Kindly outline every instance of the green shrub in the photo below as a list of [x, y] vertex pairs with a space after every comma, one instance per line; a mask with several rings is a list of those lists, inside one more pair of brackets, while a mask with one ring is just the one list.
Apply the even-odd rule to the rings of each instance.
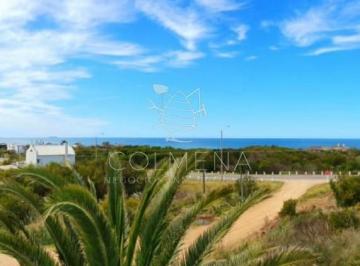
[[347, 207], [353, 206], [360, 202], [360, 177], [350, 176], [343, 176], [338, 179], [338, 180], [330, 182], [330, 185], [336, 199], [338, 206]]
[[282, 209], [279, 214], [280, 214], [281, 217], [290, 216], [295, 216], [296, 214], [296, 209], [297, 201], [292, 199], [289, 199], [283, 203], [283, 205]]
[[356, 214], [356, 212], [352, 209], [343, 209], [343, 210], [332, 212], [329, 217], [329, 221], [331, 226], [336, 229], [337, 229], [358, 228], [360, 224], [360, 221]]

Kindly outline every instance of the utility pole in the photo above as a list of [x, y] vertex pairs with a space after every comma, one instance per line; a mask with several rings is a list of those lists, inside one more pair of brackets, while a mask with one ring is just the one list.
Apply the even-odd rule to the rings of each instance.
[[[96, 162], [98, 159], [98, 136], [95, 136], [95, 152]], [[100, 136], [101, 138], [104, 134], [102, 131], [100, 134]]]
[[242, 168], [240, 165], [240, 177], [241, 193], [241, 200], [243, 203], [244, 199], [244, 190], [243, 179]]
[[220, 165], [221, 169], [220, 172], [221, 170], [221, 181], [225, 180], [224, 179], [223, 166], [223, 131], [221, 128], [220, 141], [220, 147], [221, 157], [221, 161]]
[[95, 156], [97, 162], [98, 159], [98, 144], [97, 135], [95, 138]]
[[203, 169], [202, 181], [203, 189], [203, 194], [207, 193], [206, 192], [205, 181], [205, 169]]

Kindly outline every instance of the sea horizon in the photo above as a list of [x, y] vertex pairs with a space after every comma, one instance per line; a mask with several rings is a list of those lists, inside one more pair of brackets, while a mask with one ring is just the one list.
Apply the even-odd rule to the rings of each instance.
[[350, 148], [360, 149], [360, 138], [222, 138], [224, 139], [207, 137], [201, 138], [188, 138], [190, 137], [169, 140], [161, 137], [76, 137], [47, 137], [41, 138], [37, 137], [31, 138], [22, 137], [14, 138], [0, 137], [0, 143], [11, 144], [33, 144], [46, 143], [57, 144], [66, 139], [71, 145], [78, 144], [86, 146], [100, 145], [104, 143], [108, 143], [113, 145], [132, 146], [138, 146], [169, 147], [185, 149], [205, 148], [209, 149], [226, 148], [232, 149], [240, 148], [244, 148], [252, 146], [273, 146], [297, 149], [307, 149], [313, 147], [325, 147], [344, 146]]

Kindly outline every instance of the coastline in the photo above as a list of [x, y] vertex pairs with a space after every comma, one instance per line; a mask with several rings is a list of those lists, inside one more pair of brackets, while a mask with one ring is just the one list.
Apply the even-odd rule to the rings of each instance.
[[183, 141], [169, 141], [165, 138], [144, 138], [104, 137], [100, 138], [80, 137], [70, 137], [66, 138], [56, 137], [48, 137], [44, 138], [0, 138], [0, 143], [11, 144], [53, 143], [59, 143], [65, 139], [71, 144], [80, 144], [84, 146], [90, 146], [99, 145], [103, 143], [108, 143], [112, 145], [133, 146], [174, 147], [172, 148], [189, 149], [201, 148], [212, 149], [217, 149], [221, 147], [229, 149], [234, 148], [232, 149], [244, 148], [252, 146], [272, 146], [295, 149], [308, 149], [314, 147], [334, 147], [339, 145], [343, 145], [349, 148], [353, 148], [360, 149], [360, 139], [350, 139], [338, 138], [334, 139], [326, 138], [224, 138], [221, 146], [221, 142], [219, 138], [182, 138]]

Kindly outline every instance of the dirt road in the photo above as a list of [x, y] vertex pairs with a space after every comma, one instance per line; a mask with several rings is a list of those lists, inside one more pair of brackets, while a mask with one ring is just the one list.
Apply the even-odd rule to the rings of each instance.
[[[237, 247], [244, 239], [257, 232], [265, 225], [266, 221], [270, 221], [276, 218], [283, 205], [283, 202], [289, 199], [294, 199], [298, 198], [306, 192], [311, 187], [325, 181], [317, 180], [296, 180], [292, 181], [285, 181], [279, 191], [269, 198], [250, 208], [237, 220], [219, 245], [219, 248], [226, 249], [232, 249]], [[192, 244], [196, 238], [200, 236], [210, 225], [200, 226], [190, 229], [185, 238], [184, 243], [184, 250]]]
[[0, 266], [19, 266], [18, 262], [16, 260], [9, 256], [2, 254], [0, 254]]

